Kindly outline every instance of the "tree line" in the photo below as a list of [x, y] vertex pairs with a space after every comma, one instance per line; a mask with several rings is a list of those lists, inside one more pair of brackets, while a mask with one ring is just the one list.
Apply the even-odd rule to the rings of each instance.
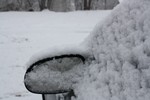
[[62, 12], [78, 10], [89, 10], [106, 9], [112, 9], [120, 2], [117, 0], [0, 0], [0, 11], [41, 11], [45, 9], [48, 9], [52, 11], [62, 11]]

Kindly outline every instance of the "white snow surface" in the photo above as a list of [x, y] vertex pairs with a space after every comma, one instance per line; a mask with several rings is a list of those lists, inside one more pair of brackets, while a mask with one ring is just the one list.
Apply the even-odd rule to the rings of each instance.
[[40, 51], [45, 52], [45, 48], [51, 51], [55, 51], [55, 47], [61, 48], [65, 48], [64, 45], [70, 45], [74, 48], [72, 49], [76, 49], [77, 45], [81, 43], [84, 39], [91, 32], [94, 27], [96, 23], [102, 20], [108, 15], [110, 14], [110, 11], [87, 11], [83, 12], [81, 11], [65, 13], [58, 13], [52, 12], [45, 10], [46, 11], [38, 12], [1, 12], [0, 15], [0, 66], [1, 70], [0, 71], [0, 100], [41, 100], [41, 95], [36, 95], [31, 93], [27, 91], [23, 84], [24, 76], [26, 69], [26, 64], [33, 55], [39, 53]]
[[[99, 23], [91, 33], [85, 40], [83, 44], [87, 46], [87, 47], [91, 53], [95, 58], [86, 68], [84, 71], [83, 76], [74, 87], [74, 90], [77, 97], [76, 100], [150, 100], [150, 16], [150, 0], [123, 0], [123, 2], [115, 8], [107, 18]], [[22, 83], [18, 80], [16, 75], [18, 75], [19, 79], [24, 78], [20, 74], [26, 70], [21, 67], [15, 68], [11, 66], [15, 64], [21, 64], [18, 66], [22, 66], [27, 60], [35, 51], [38, 52], [37, 48], [44, 49], [53, 44], [52, 39], [54, 38], [46, 39], [45, 38], [53, 34], [46, 34], [47, 32], [50, 33], [49, 28], [45, 28], [43, 33], [44, 24], [38, 24], [42, 22], [47, 18], [44, 18], [43, 14], [47, 15], [47, 11], [41, 13], [42, 18], [39, 22], [33, 18], [32, 22], [24, 20], [22, 27], [26, 24], [23, 33], [20, 37], [27, 36], [24, 38], [19, 38], [21, 30], [12, 30], [15, 28], [8, 25], [15, 23], [5, 24], [9, 21], [7, 14], [11, 13], [3, 13], [0, 16], [5, 16], [0, 20], [1, 22], [5, 21], [6, 23], [0, 27], [2, 33], [10, 33], [7, 36], [3, 34], [1, 45], [4, 46], [2, 49], [3, 50], [2, 55], [7, 59], [2, 59], [3, 63], [1, 62], [3, 72], [0, 73], [2, 77], [1, 86], [3, 86], [1, 90], [4, 90], [0, 99], [9, 99], [13, 96], [6, 96], [10, 93], [18, 93], [18, 89], [9, 89], [9, 87], [15, 85], [14, 87], [19, 89], [19, 93], [24, 92], [21, 96], [21, 98], [26, 97], [34, 97], [29, 95], [23, 87]], [[58, 22], [62, 21], [62, 23], [56, 24], [52, 24], [54, 25], [51, 32], [59, 33], [56, 37], [57, 37], [58, 41], [53, 43], [59, 44], [63, 41], [58, 40], [63, 38], [62, 36], [66, 37], [64, 34], [58, 39], [60, 32], [64, 33], [68, 35], [67, 32], [71, 35], [72, 30], [75, 26], [79, 29], [83, 29], [85, 31], [73, 30], [73, 33], [80, 32], [80, 34], [85, 32], [86, 36], [89, 31], [94, 27], [94, 20], [96, 21], [102, 19], [101, 13], [97, 20], [95, 19], [99, 16], [92, 17], [87, 20], [88, 16], [84, 16], [82, 20], [78, 17], [79, 24], [73, 24], [68, 23], [68, 26], [66, 26], [67, 21], [63, 19], [77, 18], [74, 13], [69, 14], [68, 18], [64, 17], [68, 13], [57, 13], [63, 20], [57, 20]], [[25, 41], [25, 45], [18, 47], [17, 51], [21, 51], [22, 55], [15, 53], [12, 50], [14, 49], [7, 48], [7, 50], [5, 46], [12, 44], [12, 37], [7, 39], [11, 32], [15, 40], [15, 44], [23, 40], [22, 45]], [[11, 59], [15, 56], [9, 55], [8, 51], [12, 51], [16, 56], [23, 58], [20, 61], [16, 59]], [[69, 44], [71, 40], [73, 43], [81, 43], [77, 38], [74, 42], [74, 34], [70, 41], [63, 42]], [[56, 19], [55, 13], [50, 15], [55, 18], [49, 22], [54, 23], [54, 19]], [[36, 35], [40, 41], [33, 43]], [[30, 27], [30, 23], [34, 23], [33, 27], [38, 26], [36, 28]], [[85, 24], [81, 27], [80, 25], [82, 21]], [[16, 70], [17, 74], [12, 73], [13, 70]], [[36, 16], [40, 13], [29, 13], [31, 14], [35, 14]], [[15, 37], [17, 32], [19, 32], [17, 35], [17, 42]], [[30, 37], [31, 31], [33, 35], [34, 34], [32, 38]], [[43, 34], [38, 36], [37, 36], [38, 32]], [[16, 29], [21, 28], [20, 24]], [[87, 11], [83, 15], [89, 14]], [[9, 32], [4, 29], [9, 28]], [[57, 32], [53, 30], [57, 27]], [[41, 25], [42, 29], [41, 31], [39, 26]], [[40, 45], [44, 43], [45, 47]], [[79, 11], [77, 14], [82, 15]], [[11, 84], [7, 85], [8, 82], [11, 82]], [[15, 94], [14, 97], [20, 96]], [[7, 20], [3, 20], [6, 16]], [[63, 27], [67, 27], [66, 29], [65, 31]], [[41, 42], [42, 38], [45, 42]], [[11, 18], [14, 13], [12, 13], [10, 18]], [[9, 74], [5, 75], [7, 71]], [[96, 14], [99, 13], [95, 10]], [[94, 12], [90, 15], [93, 16]], [[73, 17], [69, 16], [73, 14]], [[10, 20], [14, 22], [14, 19]], [[75, 23], [78, 21], [75, 19]], [[11, 78], [7, 77], [11, 75]], [[50, 25], [45, 25], [45, 27], [48, 26]], [[92, 25], [90, 27], [87, 25]], [[27, 45], [28, 41], [30, 43]], [[28, 48], [31, 46], [33, 48]], [[5, 66], [7, 65], [12, 67]], [[26, 18], [27, 16], [25, 12]], [[17, 21], [19, 20], [17, 17]], [[38, 31], [36, 30], [38, 27]], [[62, 28], [62, 30], [58, 30]], [[8, 56], [6, 56], [6, 52]], [[15, 82], [13, 82], [15, 78]], [[16, 87], [16, 83], [18, 84]], [[52, 42], [49, 44], [47, 43]], [[88, 20], [91, 19], [91, 21]], [[93, 22], [93, 24], [90, 23]]]
[[150, 100], [150, 0], [125, 0], [113, 10], [109, 17], [108, 17], [102, 22], [97, 25], [97, 26], [86, 40], [88, 46], [90, 46], [92, 52], [96, 60], [92, 64], [88, 66], [87, 71], [85, 71], [85, 75], [80, 84], [79, 83], [76, 90], [75, 90], [78, 97], [77, 100]]
[[89, 49], [85, 46], [81, 44], [80, 46], [80, 44], [76, 45], [75, 44], [73, 45], [64, 45], [60, 47], [61, 46], [57, 47], [59, 46], [55, 47], [57, 46], [50, 48], [46, 49], [39, 52], [38, 52], [32, 56], [27, 64], [26, 63], [27, 68], [34, 63], [40, 60], [47, 58], [49, 58], [57, 56], [65, 55], [69, 55], [73, 54], [74, 55], [79, 54], [77, 55], [82, 55], [85, 59], [91, 56], [92, 56], [89, 51]]
[[119, 0], [120, 3], [124, 1], [123, 0]]

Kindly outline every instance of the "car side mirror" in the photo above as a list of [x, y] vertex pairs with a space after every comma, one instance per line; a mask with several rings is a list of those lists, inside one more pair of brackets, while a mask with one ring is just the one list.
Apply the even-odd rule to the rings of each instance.
[[27, 89], [31, 92], [41, 94], [55, 94], [68, 92], [72, 90], [72, 85], [77, 81], [73, 79], [75, 78], [80, 69], [83, 65], [85, 61], [85, 59], [82, 55], [78, 54], [69, 54], [67, 55], [63, 54], [65, 55], [51, 57], [42, 59], [30, 65], [25, 74], [24, 81], [24, 83]]

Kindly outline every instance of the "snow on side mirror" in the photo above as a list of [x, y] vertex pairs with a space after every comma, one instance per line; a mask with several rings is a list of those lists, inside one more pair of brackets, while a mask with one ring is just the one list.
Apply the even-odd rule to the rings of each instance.
[[80, 75], [81, 66], [83, 66], [85, 59], [82, 55], [76, 54], [71, 54], [69, 55], [64, 55], [47, 58], [40, 60], [32, 64], [27, 70], [25, 74], [24, 81], [26, 88], [31, 92], [41, 94], [51, 94], [64, 93], [72, 90], [72, 85], [77, 81], [75, 77], [78, 75], [79, 77]]

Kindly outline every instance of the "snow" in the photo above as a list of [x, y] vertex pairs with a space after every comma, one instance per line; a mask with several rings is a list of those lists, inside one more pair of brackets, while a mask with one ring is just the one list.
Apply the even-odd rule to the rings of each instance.
[[73, 57], [69, 58], [64, 58], [54, 59], [50, 61], [48, 61], [43, 64], [33, 66], [33, 67], [32, 71], [27, 73], [25, 79], [25, 83], [29, 90], [38, 93], [59, 93], [59, 91], [63, 92], [64, 91], [70, 91], [68, 90], [73, 89], [73, 85], [78, 83], [78, 82], [83, 75], [84, 70], [85, 66], [81, 58]]
[[1, 67], [0, 74], [0, 100], [41, 100], [41, 95], [36, 95], [31, 93], [27, 91], [23, 84], [24, 76], [26, 69], [26, 64], [33, 55], [39, 53], [39, 52], [49, 48], [49, 50], [53, 49], [56, 47], [60, 48], [64, 46], [65, 45], [72, 45], [73, 49], [84, 40], [85, 36], [86, 38], [90, 32], [94, 27], [96, 23], [102, 20], [108, 15], [109, 15], [110, 11], [87, 11], [83, 12], [81, 11], [65, 13], [58, 13], [52, 12], [45, 10], [46, 11], [38, 12], [1, 12], [0, 15], [0, 63]]
[[120, 3], [124, 1], [123, 0], [119, 0]]
[[124, 0], [121, 4], [117, 6], [107, 18], [102, 22], [98, 24], [90, 35], [86, 40], [87, 44], [91, 50], [95, 58], [92, 64], [90, 64], [85, 72], [84, 78], [82, 80], [77, 86], [75, 93], [78, 97], [77, 100], [134, 100], [150, 100], [150, 16], [150, 0]]
[[[74, 85], [74, 91], [77, 97], [76, 100], [150, 100], [150, 28], [150, 0], [125, 0], [119, 5], [109, 14], [109, 10], [105, 16], [101, 15], [107, 12], [98, 11], [86, 12], [58, 13], [50, 12], [49, 15], [47, 11], [39, 13], [16, 13], [12, 12], [8, 13], [2, 13], [0, 23], [4, 23], [0, 28], [2, 33], [6, 33], [10, 35], [3, 34], [3, 37], [1, 41], [2, 51], [3, 58], [7, 58], [1, 60], [2, 70], [1, 74], [3, 83], [0, 84], [2, 86], [3, 86], [1, 90], [5, 90], [2, 93], [1, 99], [7, 99], [8, 94], [17, 93], [19, 92], [21, 95], [21, 99], [23, 96], [27, 97], [34, 97], [27, 92], [20, 81], [25, 71], [22, 67], [35, 51], [38, 52], [46, 48], [57, 45], [63, 46], [64, 44], [71, 45], [72, 43], [76, 45], [82, 42], [82, 41], [88, 34], [92, 29], [98, 20], [102, 19], [83, 43], [88, 49], [94, 57], [95, 59], [86, 65], [84, 71], [83, 76], [79, 78], [77, 76], [77, 84]], [[23, 20], [21, 21], [16, 15], [22, 16]], [[77, 47], [73, 45], [73, 53], [75, 49]], [[12, 97], [17, 97], [20, 95], [16, 94]], [[18, 27], [13, 24], [17, 22]], [[12, 96], [10, 94], [8, 98], [9, 100]], [[59, 39], [53, 42], [54, 38]], [[48, 20], [51, 16], [52, 20]], [[53, 23], [57, 20], [57, 24]], [[65, 51], [57, 53], [61, 54]], [[79, 71], [76, 68], [77, 73], [81, 71]], [[16, 72], [18, 73], [12, 73], [12, 71]], [[28, 18], [33, 20], [27, 20]], [[11, 45], [15, 43], [15, 46]], [[11, 50], [9, 46], [12, 46]], [[69, 48], [69, 54], [71, 51]], [[12, 54], [8, 52], [14, 52]], [[5, 84], [9, 82], [9, 85]], [[35, 60], [38, 60], [41, 56], [40, 57]], [[10, 17], [7, 15], [11, 15]], [[9, 19], [13, 17], [13, 19]], [[5, 29], [9, 28], [9, 30]], [[13, 51], [16, 50], [17, 52]]]
[[91, 56], [92, 56], [88, 50], [88, 48], [87, 48], [83, 45], [77, 45], [73, 44], [75, 45], [63, 45], [62, 47], [58, 47], [58, 45], [56, 48], [56, 46], [52, 48], [50, 48], [43, 50], [42, 51], [35, 54], [31, 57], [29, 61], [26, 65], [28, 67], [34, 63], [40, 60], [47, 58], [49, 58], [62, 55], [72, 55], [72, 54], [74, 55], [79, 54], [77, 55], [82, 55], [85, 59]]

